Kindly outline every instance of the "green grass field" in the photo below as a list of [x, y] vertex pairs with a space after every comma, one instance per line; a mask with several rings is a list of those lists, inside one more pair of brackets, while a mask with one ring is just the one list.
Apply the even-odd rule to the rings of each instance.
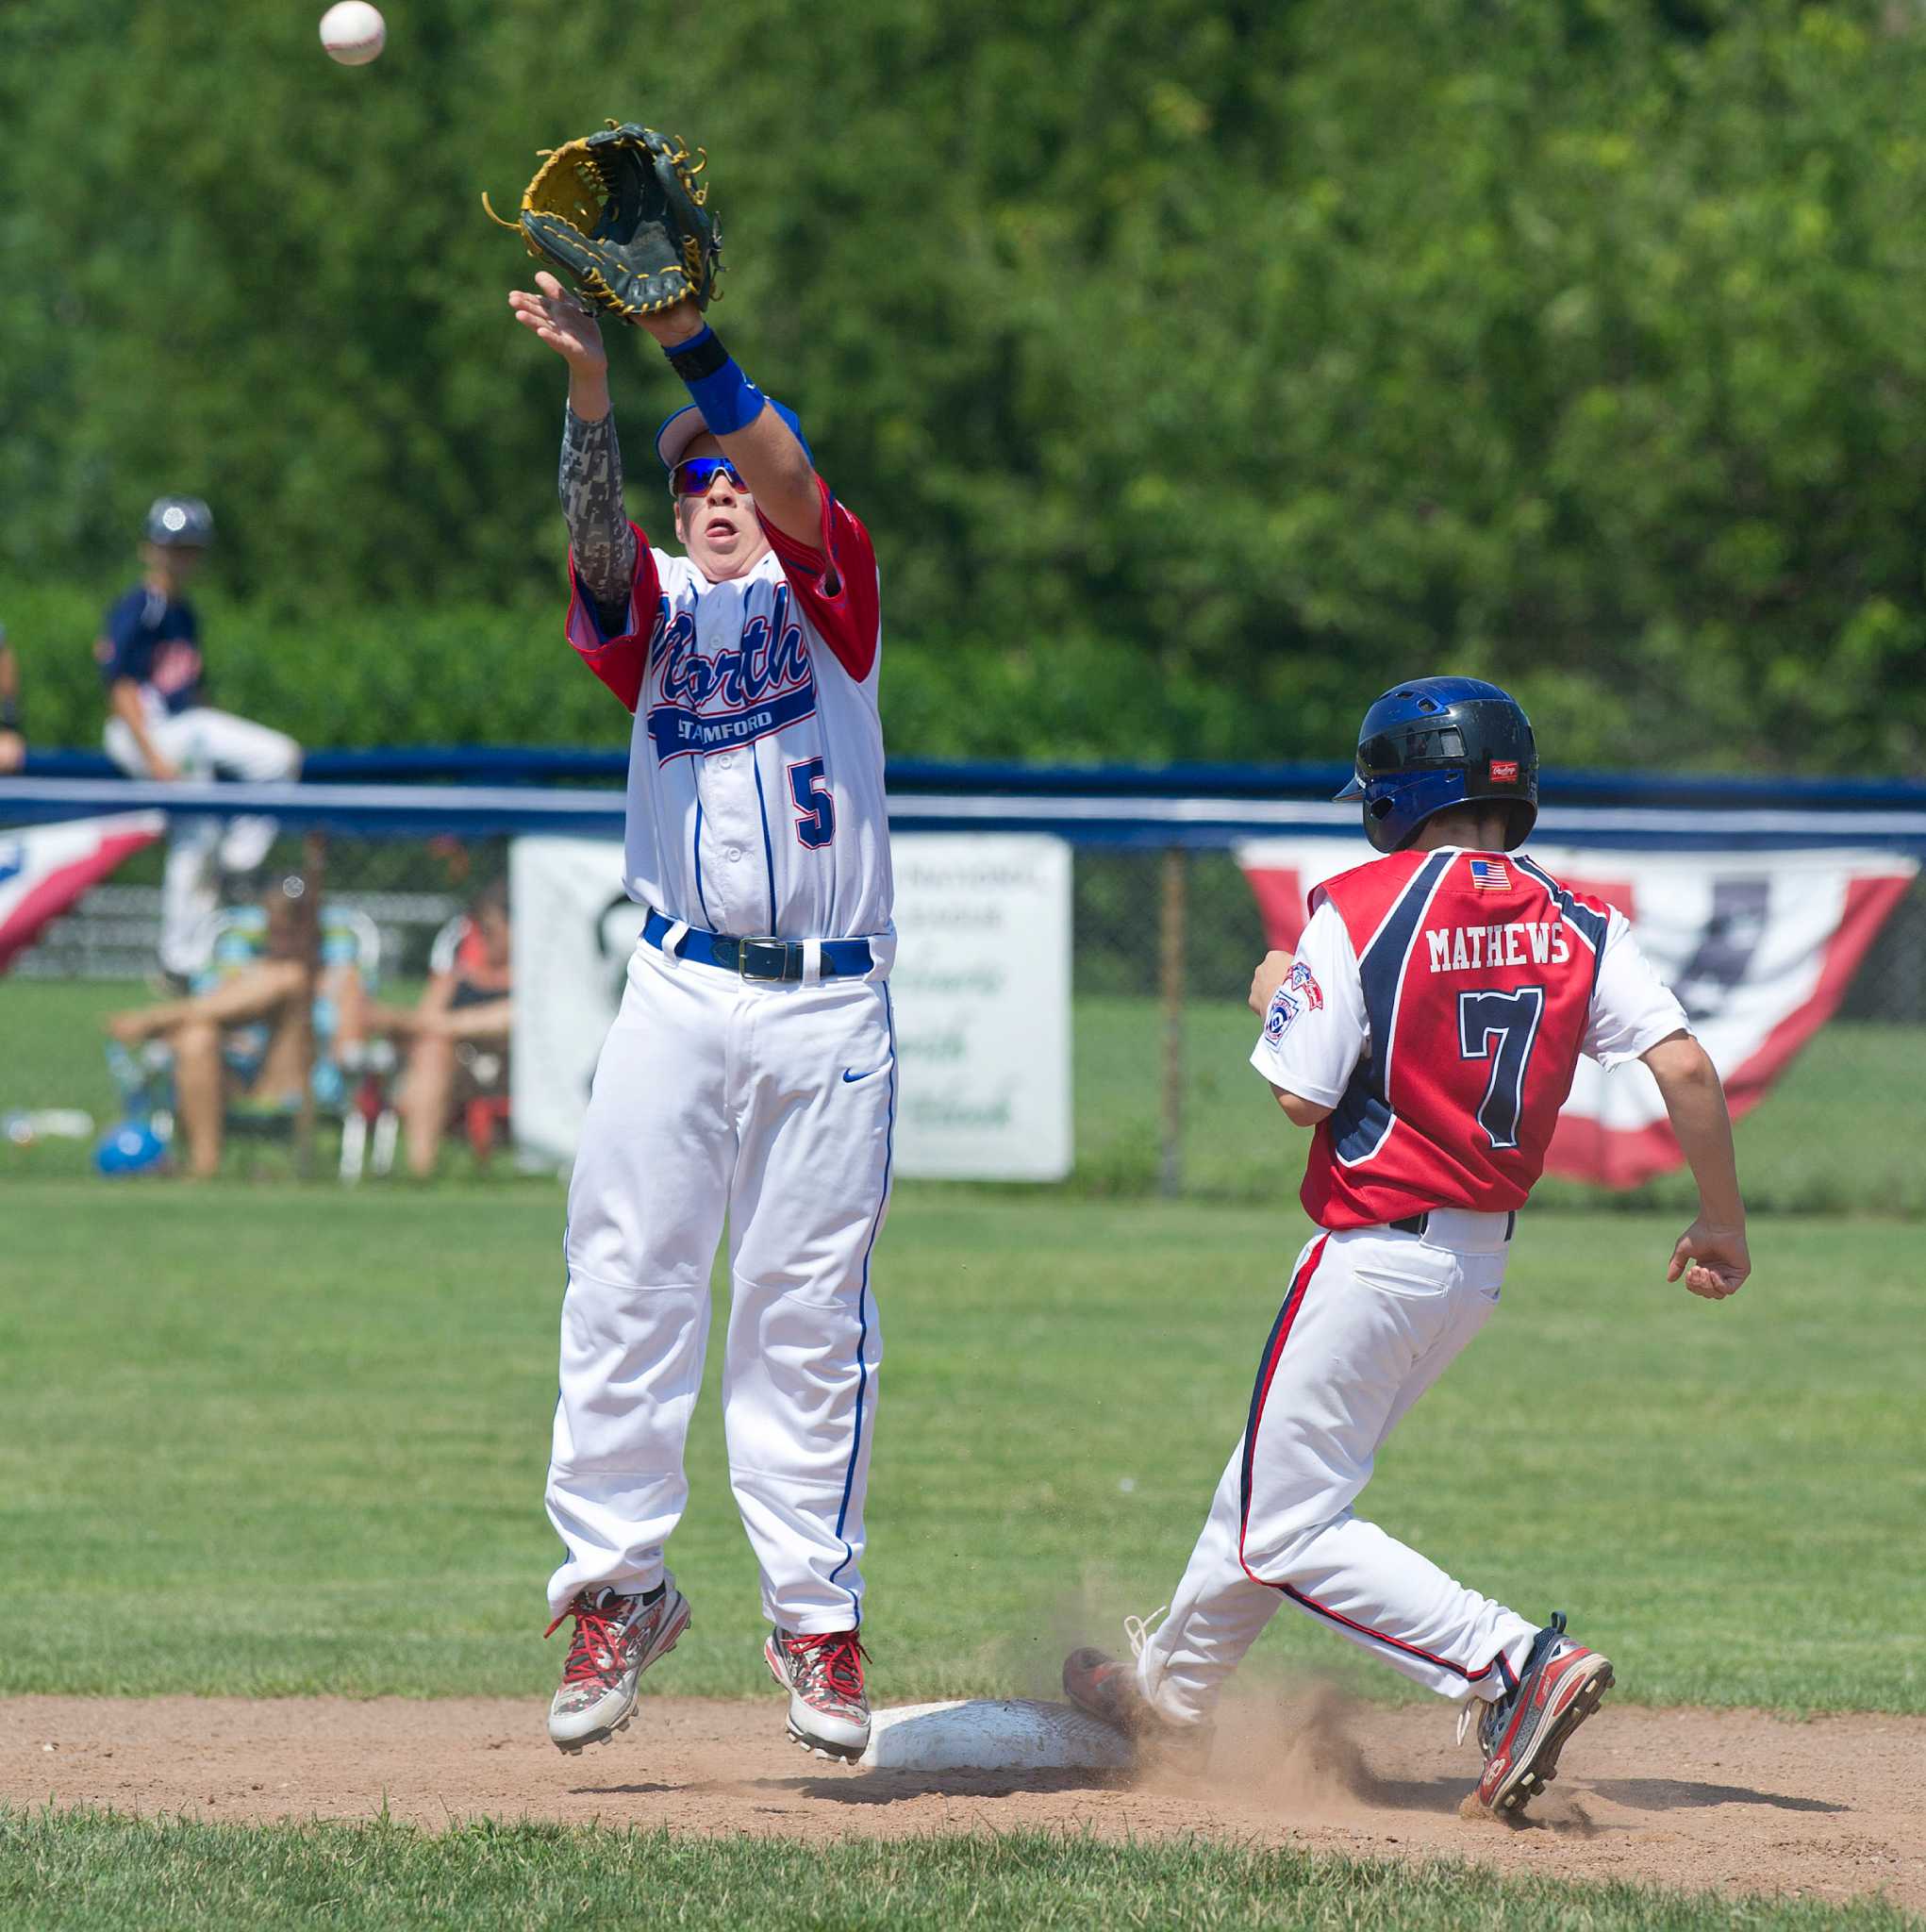
[[473, 1924], [573, 1931], [591, 1924], [674, 1924], [693, 1932], [739, 1932], [739, 1928], [1075, 1928], [1397, 1927], [1405, 1932], [1633, 1932], [1633, 1928], [1847, 1928], [1849, 1932], [1896, 1932], [1910, 1921], [1886, 1905], [1752, 1901], [1499, 1877], [1453, 1861], [1409, 1865], [1200, 1842], [1118, 1845], [1073, 1835], [938, 1836], [811, 1847], [773, 1839], [713, 1840], [639, 1831], [475, 1824], [434, 1835], [384, 1824], [255, 1830], [191, 1822], [0, 1815], [0, 1924], [91, 1932], [129, 1925], [324, 1925], [343, 1932]]
[[[538, 1640], [553, 1543], [539, 1505], [554, 1386], [561, 1200], [552, 1188], [407, 1190], [20, 1182], [6, 1187], [0, 1322], [0, 1690], [541, 1694], [558, 1661]], [[1618, 1661], [1624, 1698], [1812, 1709], [1926, 1710], [1926, 1588], [1916, 1548], [1926, 1493], [1926, 1407], [1918, 1400], [1917, 1232], [1899, 1223], [1762, 1222], [1754, 1283], [1733, 1304], [1704, 1305], [1662, 1283], [1672, 1221], [1563, 1214], [1525, 1219], [1500, 1315], [1387, 1449], [1369, 1509], [1465, 1578], [1535, 1613], [1561, 1607]], [[1038, 1689], [1052, 1682], [1067, 1628], [1088, 1615], [1099, 1636], [1166, 1600], [1244, 1413], [1253, 1367], [1303, 1229], [1280, 1211], [1192, 1204], [1109, 1203], [906, 1187], [876, 1265], [887, 1349], [871, 1509], [870, 1637], [885, 1700]], [[712, 1391], [691, 1437], [692, 1504], [672, 1558], [702, 1618], [665, 1689], [731, 1695], [760, 1688], [753, 1568], [727, 1493]], [[1398, 1686], [1306, 1619], [1281, 1618], [1259, 1650], [1266, 1666], [1338, 1665], [1373, 1695]]]
[[[463, 1155], [441, 1184], [293, 1185], [281, 1149], [237, 1153], [244, 1177], [200, 1188], [86, 1178], [81, 1146], [0, 1149], [0, 1692], [514, 1694], [540, 1711], [559, 1660], [539, 1639], [554, 1543], [540, 1512], [560, 1286], [561, 1190], [550, 1179], [473, 1185]], [[1926, 1711], [1926, 1591], [1916, 1551], [1926, 1498], [1917, 1223], [1922, 1182], [1907, 1124], [1920, 1065], [1913, 1035], [1835, 1027], [1741, 1132], [1742, 1158], [1787, 1200], [1853, 1206], [1857, 1219], [1765, 1215], [1754, 1223], [1755, 1279], [1734, 1304], [1699, 1304], [1661, 1280], [1678, 1213], [1598, 1207], [1566, 1188], [1523, 1220], [1501, 1313], [1386, 1450], [1367, 1509], [1460, 1574], [1534, 1614], [1560, 1607], [1616, 1659], [1624, 1701]], [[1201, 1198], [1154, 1201], [1155, 1017], [1142, 1003], [1079, 1003], [1080, 1176], [1069, 1191], [904, 1187], [876, 1267], [887, 1346], [871, 1507], [869, 1638], [879, 1700], [1051, 1690], [1064, 1645], [1165, 1601], [1244, 1413], [1252, 1368], [1300, 1240], [1294, 1145], [1241, 1063], [1248, 1018], [1229, 1008], [1192, 1014], [1187, 1158]], [[1405, 1865], [1223, 1844], [1010, 1836], [820, 1845], [484, 1823], [432, 1836], [390, 1824], [271, 1827], [0, 1811], [0, 1926], [569, 1924], [672, 1901], [675, 1924], [707, 1925], [1900, 1926], [1894, 1910], [1557, 1885], [1452, 1864]], [[753, 1566], [727, 1492], [713, 1388], [691, 1438], [692, 1503], [671, 1557], [701, 1615], [662, 1678], [665, 1692], [766, 1695]], [[11, 984], [0, 995], [0, 1106], [110, 1105], [93, 1017], [133, 990]], [[1369, 1697], [1398, 1698], [1403, 1684], [1304, 1619], [1280, 1616], [1251, 1663], [1259, 1678], [1316, 1667]]]
[[[1794, 1213], [1926, 1214], [1926, 1174], [1913, 1124], [1926, 1080], [1926, 1027], [1856, 1024], [1825, 1027], [1752, 1117], [1738, 1123], [1738, 1158], [1753, 1208]], [[1302, 1172], [1302, 1147], [1248, 1066], [1253, 1019], [1236, 1001], [1194, 1001], [1185, 1015], [1185, 1189], [1194, 1199], [1290, 1203]], [[1157, 1183], [1162, 1016], [1149, 999], [1081, 997], [1074, 1012], [1076, 1163], [1072, 1193], [1107, 1198], [1152, 1192]], [[56, 983], [27, 979], [0, 984], [0, 1116], [16, 1108], [84, 1108], [105, 1125], [119, 1110], [101, 1048], [101, 1015], [152, 997], [137, 983]], [[1692, 1199], [1687, 1176], [1670, 1174], [1632, 1194], [1606, 1194], [1563, 1179], [1542, 1182], [1533, 1206], [1613, 1211], [1680, 1210]], [[0, 1139], [0, 1180], [87, 1174], [87, 1144], [52, 1141], [18, 1149]], [[287, 1144], [248, 1141], [230, 1153], [229, 1170], [270, 1178], [292, 1174]], [[441, 1167], [456, 1181], [474, 1174], [467, 1151], [450, 1141]]]
[[[1825, 1028], [1737, 1132], [1742, 1170], [1754, 1208], [1794, 1212], [1926, 1216], [1926, 1174], [1913, 1127], [1926, 1077], [1926, 1028], [1854, 1024]], [[1199, 1198], [1254, 1203], [1290, 1202], [1302, 1173], [1302, 1141], [1281, 1124], [1262, 1083], [1245, 1062], [1255, 1032], [1249, 1011], [1236, 1002], [1195, 1002], [1187, 1009], [1183, 1163], [1186, 1192]], [[1076, 1194], [1109, 1197], [1151, 1192], [1158, 1180], [1162, 1020], [1154, 1001], [1089, 995], [1076, 1001], [1073, 1022]], [[105, 1125], [119, 1110], [101, 1050], [103, 1014], [152, 997], [140, 984], [8, 981], [0, 989], [0, 1109], [80, 1107]], [[1610, 1194], [1555, 1179], [1541, 1184], [1534, 1207], [1676, 1212], [1692, 1199], [1687, 1178], [1674, 1174], [1632, 1194]], [[0, 1179], [83, 1174], [90, 1151], [84, 1143], [53, 1141], [20, 1149], [0, 1139]], [[248, 1143], [230, 1154], [231, 1169], [273, 1177], [292, 1172], [286, 1146]], [[466, 1151], [450, 1144], [443, 1167], [456, 1179], [472, 1173]]]

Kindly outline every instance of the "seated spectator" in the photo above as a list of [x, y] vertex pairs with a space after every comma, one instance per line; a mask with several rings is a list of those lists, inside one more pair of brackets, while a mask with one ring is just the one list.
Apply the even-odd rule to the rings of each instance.
[[26, 746], [21, 724], [18, 670], [4, 625], [0, 625], [0, 776], [18, 771], [25, 763]]
[[[412, 1009], [369, 1005], [365, 1010], [367, 1030], [390, 1034], [406, 1045], [406, 1058], [398, 1102], [410, 1174], [421, 1179], [433, 1174], [443, 1136], [457, 1107], [484, 1093], [506, 1091], [500, 1077], [511, 1031], [510, 925], [506, 887], [498, 882], [483, 890], [473, 902], [449, 965], [434, 972], [418, 1006]], [[485, 1158], [485, 1140], [476, 1148]]]
[[[142, 580], [109, 608], [94, 650], [108, 695], [105, 750], [128, 775], [167, 782], [224, 777], [258, 782], [293, 780], [300, 772], [301, 747], [287, 735], [208, 705], [198, 619], [184, 594], [214, 537], [208, 506], [197, 498], [166, 495], [149, 508], [141, 552]], [[170, 814], [168, 855], [162, 881], [161, 967], [183, 986], [206, 964], [200, 943], [221, 903], [220, 877], [250, 874], [265, 861], [276, 832], [274, 820], [253, 813], [224, 821], [203, 814]]]
[[129, 1046], [159, 1041], [172, 1055], [174, 1116], [188, 1150], [188, 1172], [198, 1179], [219, 1172], [227, 1107], [240, 1095], [267, 1111], [293, 1111], [302, 1102], [310, 1055], [324, 1039], [334, 1049], [365, 1036], [365, 1001], [358, 960], [351, 947], [324, 947], [308, 1010], [312, 1032], [301, 1024], [309, 985], [299, 896], [277, 885], [264, 895], [265, 935], [260, 951], [189, 996], [108, 1016], [106, 1026], [116, 1041]]

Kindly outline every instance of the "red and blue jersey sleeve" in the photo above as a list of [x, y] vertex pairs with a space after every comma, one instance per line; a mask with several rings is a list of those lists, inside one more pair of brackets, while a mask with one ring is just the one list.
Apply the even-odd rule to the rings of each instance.
[[586, 595], [577, 578], [573, 552], [569, 560], [571, 598], [566, 623], [567, 640], [591, 671], [633, 714], [637, 708], [646, 672], [650, 644], [662, 618], [660, 581], [655, 555], [643, 531], [631, 522], [636, 541], [636, 560], [625, 610], [624, 628], [614, 636], [605, 631], [592, 600]]
[[822, 541], [817, 546], [800, 542], [757, 515], [798, 603], [845, 672], [859, 684], [867, 680], [875, 667], [880, 642], [880, 594], [877, 566], [872, 538], [859, 519], [832, 496], [825, 482], [818, 475], [822, 518]]

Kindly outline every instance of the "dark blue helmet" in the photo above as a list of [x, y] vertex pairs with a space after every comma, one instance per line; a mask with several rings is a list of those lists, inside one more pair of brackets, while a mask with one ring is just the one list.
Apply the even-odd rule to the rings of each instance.
[[213, 519], [206, 503], [199, 498], [169, 495], [157, 499], [149, 509], [143, 529], [146, 541], [163, 547], [187, 547], [204, 549], [211, 543], [214, 533]]
[[1408, 844], [1425, 820], [1440, 810], [1470, 801], [1500, 800], [1509, 808], [1505, 850], [1516, 850], [1529, 837], [1537, 814], [1537, 758], [1531, 724], [1519, 704], [1498, 686], [1472, 677], [1433, 676], [1400, 684], [1372, 703], [1360, 727], [1353, 779], [1337, 798], [1362, 801], [1364, 830], [1379, 853], [1394, 853]]

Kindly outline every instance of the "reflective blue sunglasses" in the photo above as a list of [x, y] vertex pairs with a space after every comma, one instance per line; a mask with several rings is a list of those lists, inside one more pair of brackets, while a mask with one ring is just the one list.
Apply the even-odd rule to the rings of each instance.
[[705, 456], [686, 459], [676, 464], [671, 474], [671, 496], [706, 495], [711, 487], [718, 473], [724, 475], [734, 489], [741, 491], [746, 488], [742, 478], [733, 464], [723, 458]]

